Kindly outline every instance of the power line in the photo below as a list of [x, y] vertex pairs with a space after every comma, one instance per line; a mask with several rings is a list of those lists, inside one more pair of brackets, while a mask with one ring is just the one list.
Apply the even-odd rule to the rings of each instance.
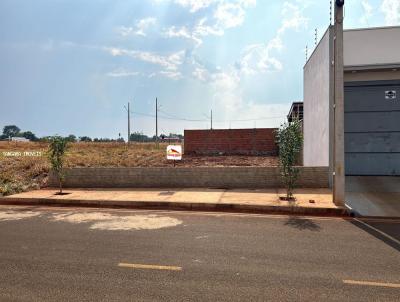
[[269, 117], [264, 117], [252, 119], [242, 119], [230, 120], [218, 121], [218, 120], [214, 122], [229, 122], [227, 121], [236, 122], [253, 121], [261, 120], [276, 119], [281, 118], [285, 118], [285, 116], [273, 116]]
[[167, 115], [167, 117], [163, 117], [163, 118], [168, 119], [178, 120], [191, 121], [197, 121], [201, 122], [208, 121], [205, 119], [191, 119], [178, 117], [174, 115], [172, 115], [162, 110], [159, 111], [166, 115]]
[[204, 122], [205, 121], [209, 121], [211, 117], [212, 119], [212, 121], [215, 122], [229, 122], [227, 121], [235, 122], [248, 121], [263, 120], [281, 118], [285, 118], [285, 116], [277, 116], [265, 117], [246, 119], [236, 119], [220, 120], [216, 120], [212, 118], [212, 115], [206, 119], [192, 119], [182, 118], [175, 116], [172, 115], [164, 111], [161, 110], [159, 110], [170, 117], [167, 118], [172, 119], [180, 120], [193, 121], [200, 121]]
[[[210, 120], [208, 119], [194, 119], [184, 118], [172, 115], [164, 111], [159, 109], [159, 112], [169, 116], [164, 116], [158, 115], [157, 117], [161, 119], [176, 120], [182, 121], [199, 122], [205, 122]], [[217, 120], [213, 119], [213, 122], [223, 123], [224, 122], [243, 122], [250, 121], [265, 120], [272, 119], [285, 118], [285, 116], [271, 116], [269, 117], [265, 117], [246, 119], [237, 119]], [[149, 117], [156, 118], [156, 115], [139, 112], [135, 111], [131, 111], [131, 113], [138, 115]]]

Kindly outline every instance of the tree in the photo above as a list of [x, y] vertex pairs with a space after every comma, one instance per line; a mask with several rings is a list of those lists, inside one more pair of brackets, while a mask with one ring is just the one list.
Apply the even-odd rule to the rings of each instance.
[[79, 141], [84, 142], [91, 142], [92, 140], [90, 137], [86, 136], [81, 136], [83, 137], [79, 137]]
[[130, 134], [130, 141], [143, 142], [148, 142], [152, 140], [151, 138], [150, 138], [146, 135], [140, 132], [135, 132]]
[[52, 168], [58, 179], [59, 183], [59, 190], [58, 194], [61, 195], [62, 193], [62, 183], [64, 179], [64, 173], [63, 169], [64, 163], [64, 156], [68, 146], [68, 143], [65, 138], [59, 136], [55, 136], [51, 138], [49, 146], [48, 154], [51, 165]]
[[21, 136], [25, 138], [30, 140], [31, 141], [37, 141], [38, 139], [35, 134], [30, 131], [28, 131], [20, 133]]
[[18, 135], [20, 132], [20, 128], [14, 125], [8, 125], [3, 128], [3, 135], [8, 138], [9, 137], [13, 137], [18, 136]]
[[276, 135], [279, 152], [279, 164], [283, 181], [286, 187], [286, 200], [293, 200], [293, 189], [295, 185], [299, 173], [299, 169], [295, 166], [298, 160], [298, 157], [301, 151], [303, 141], [302, 128], [301, 123], [297, 118], [290, 123], [286, 123], [282, 124], [280, 128], [276, 131]]
[[175, 138], [184, 139], [184, 136], [180, 134], [170, 133], [168, 137], [171, 138]]
[[68, 142], [76, 142], [77, 140], [76, 136], [72, 134], [69, 135], [69, 136], [65, 138], [67, 141]]

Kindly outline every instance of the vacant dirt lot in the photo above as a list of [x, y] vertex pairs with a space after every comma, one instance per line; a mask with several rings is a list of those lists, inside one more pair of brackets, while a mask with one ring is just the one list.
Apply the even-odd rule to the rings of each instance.
[[[167, 161], [165, 152], [167, 144], [161, 143], [158, 148], [152, 143], [132, 143], [129, 147], [123, 143], [100, 143], [91, 142], [87, 143], [71, 143], [67, 152], [65, 164], [66, 167], [165, 167], [174, 165], [171, 161]], [[38, 188], [45, 186], [49, 169], [49, 165], [46, 153], [48, 147], [48, 143], [40, 143], [4, 142], [0, 142], [0, 193], [8, 194]], [[261, 156], [204, 156], [200, 157], [192, 156], [184, 156], [182, 161], [176, 163], [177, 167], [210, 166], [273, 166], [278, 164], [277, 157]], [[23, 156], [4, 156], [4, 152], [26, 152], [24, 151], [33, 152], [37, 151], [42, 153], [40, 157]]]

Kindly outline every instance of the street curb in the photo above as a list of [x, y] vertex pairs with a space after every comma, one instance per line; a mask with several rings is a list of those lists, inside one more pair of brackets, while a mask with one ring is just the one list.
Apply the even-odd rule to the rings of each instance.
[[7, 197], [5, 198], [0, 198], [0, 205], [18, 205], [23, 206], [27, 205], [48, 206], [77, 207], [117, 208], [138, 209], [177, 210], [175, 211], [204, 211], [223, 212], [252, 213], [257, 214], [262, 213], [266, 214], [270, 213], [277, 214], [283, 214], [319, 216], [349, 217], [351, 212], [344, 208], [313, 208], [297, 206], [280, 206], [262, 205], [240, 204], [218, 203], [179, 202], [142, 201], [120, 200], [116, 201], [104, 200], [89, 200], [67, 199], [30, 198], [19, 198]]

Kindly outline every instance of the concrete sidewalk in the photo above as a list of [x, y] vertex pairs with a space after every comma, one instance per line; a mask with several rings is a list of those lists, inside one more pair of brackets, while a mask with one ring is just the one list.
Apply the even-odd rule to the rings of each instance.
[[190, 189], [140, 189], [136, 188], [128, 189], [96, 189], [70, 188], [65, 190], [66, 195], [55, 195], [58, 189], [45, 189], [17, 194], [0, 198], [0, 204], [28, 205], [49, 205], [107, 207], [118, 207], [152, 209], [195, 210], [208, 211], [225, 211], [266, 213], [270, 212], [300, 214], [305, 215], [332, 215], [339, 216], [348, 215], [347, 210], [333, 205], [331, 191], [327, 189], [298, 189], [294, 191], [296, 202], [279, 201], [279, 196], [285, 196], [285, 190], [263, 189], [254, 190], [238, 189], [231, 190], [194, 188]]

